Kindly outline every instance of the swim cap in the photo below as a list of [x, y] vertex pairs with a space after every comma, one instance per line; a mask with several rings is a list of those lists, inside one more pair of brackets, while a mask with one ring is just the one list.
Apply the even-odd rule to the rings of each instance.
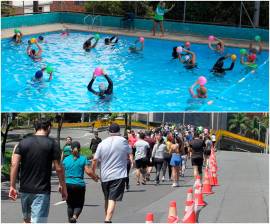
[[189, 41], [188, 41], [184, 44], [188, 47], [190, 47], [190, 45], [191, 45]]
[[35, 73], [35, 78], [39, 79], [42, 78], [43, 74], [44, 73], [40, 70]]
[[44, 40], [44, 37], [43, 36], [39, 36], [38, 39], [42, 41]]

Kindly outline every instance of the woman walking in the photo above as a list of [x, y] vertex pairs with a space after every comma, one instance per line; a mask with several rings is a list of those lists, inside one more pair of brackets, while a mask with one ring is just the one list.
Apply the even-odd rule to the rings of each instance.
[[[76, 141], [71, 144], [72, 154], [66, 157], [63, 161], [63, 165], [65, 169], [65, 178], [67, 189], [68, 194], [67, 203], [67, 209], [68, 219], [70, 223], [76, 223], [78, 218], [82, 211], [84, 205], [85, 197], [85, 189], [84, 172], [96, 182], [98, 181], [99, 177], [93, 174], [93, 172], [89, 165], [88, 158], [80, 154], [80, 143]], [[61, 188], [58, 189], [61, 191]]]
[[154, 165], [156, 170], [156, 176], [155, 181], [156, 185], [158, 185], [160, 181], [159, 179], [160, 173], [164, 160], [164, 153], [166, 149], [166, 143], [165, 145], [164, 140], [160, 133], [156, 135], [156, 144], [154, 146], [152, 154], [152, 160], [154, 161]]

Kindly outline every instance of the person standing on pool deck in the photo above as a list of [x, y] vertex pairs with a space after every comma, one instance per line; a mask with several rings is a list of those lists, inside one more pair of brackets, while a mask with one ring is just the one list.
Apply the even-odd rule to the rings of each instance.
[[101, 163], [100, 169], [101, 175], [101, 184], [105, 200], [105, 223], [111, 223], [111, 220], [116, 207], [116, 201], [120, 201], [122, 200], [125, 188], [125, 183], [127, 175], [127, 155], [131, 154], [131, 150], [126, 139], [120, 135], [120, 127], [117, 123], [112, 123], [108, 129], [110, 136], [102, 141], [98, 146], [97, 150], [94, 157], [92, 166], [93, 168], [93, 172], [95, 173], [97, 165], [97, 161]]
[[160, 4], [159, 2], [155, 11], [154, 21], [153, 28], [153, 36], [155, 36], [156, 30], [158, 23], [160, 26], [160, 30], [162, 34], [161, 36], [164, 36], [164, 25], [163, 27], [164, 14], [170, 11], [174, 8], [175, 5], [174, 4], [170, 7], [172, 8], [166, 9], [165, 6], [166, 6], [165, 2], [160, 2]]
[[108, 83], [108, 87], [106, 88], [104, 84], [105, 83], [100, 83], [99, 86], [99, 92], [95, 91], [92, 86], [93, 86], [93, 84], [96, 78], [96, 75], [94, 74], [87, 87], [89, 91], [98, 96], [102, 99], [103, 99], [107, 96], [105, 95], [111, 95], [113, 92], [113, 83], [109, 76], [103, 72], [102, 76], [103, 75], [104, 76]]
[[60, 158], [61, 152], [56, 142], [52, 139], [48, 137], [52, 126], [49, 120], [42, 118], [35, 123], [35, 134], [20, 141], [13, 155], [10, 176], [10, 184], [9, 197], [14, 201], [17, 199], [18, 195], [16, 188], [16, 180], [19, 165], [21, 165], [20, 182], [21, 202], [24, 222], [43, 223], [47, 222], [50, 204], [51, 182], [52, 163], [53, 163], [59, 179], [60, 188], [59, 189], [62, 195], [63, 200], [67, 200], [67, 191], [64, 176], [64, 170], [60, 162]]
[[78, 218], [82, 211], [84, 205], [85, 197], [85, 192], [86, 190], [84, 178], [84, 172], [96, 182], [98, 181], [99, 177], [95, 175], [92, 170], [89, 166], [89, 163], [86, 157], [80, 154], [80, 143], [76, 141], [71, 143], [72, 154], [66, 157], [63, 161], [63, 165], [65, 169], [65, 180], [67, 188], [68, 195], [67, 202], [67, 209], [68, 219], [70, 223], [76, 223]]
[[199, 134], [200, 133], [196, 132], [194, 134], [194, 141], [193, 139], [190, 143], [190, 146], [192, 150], [191, 160], [193, 168], [194, 178], [199, 175], [201, 176], [202, 174], [203, 159], [203, 155], [205, 144], [205, 142], [201, 139], [199, 138]]
[[35, 43], [38, 48], [38, 49], [37, 53], [36, 50], [31, 48], [31, 44], [32, 43], [28, 42], [28, 46], [26, 51], [27, 51], [28, 56], [34, 60], [35, 61], [40, 61], [41, 59], [42, 49], [38, 43], [37, 40]]

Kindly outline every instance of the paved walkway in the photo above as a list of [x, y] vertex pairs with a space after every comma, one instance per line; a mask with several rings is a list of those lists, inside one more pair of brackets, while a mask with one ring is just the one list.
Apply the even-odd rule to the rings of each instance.
[[[184, 33], [166, 33], [165, 37], [161, 37], [157, 35], [157, 36], [153, 37], [151, 32], [148, 30], [135, 30], [127, 31], [129, 30], [113, 27], [101, 27], [95, 26], [90, 28], [88, 25], [72, 24], [66, 24], [57, 23], [53, 24], [49, 24], [36, 26], [26, 27], [20, 27], [24, 35], [36, 34], [39, 33], [48, 32], [59, 31], [63, 29], [63, 25], [67, 27], [72, 30], [84, 31], [104, 33], [111, 34], [116, 34], [130, 36], [143, 36], [148, 38], [163, 39], [178, 41], [189, 41], [195, 43], [201, 43], [208, 44], [208, 39], [204, 36], [200, 36], [188, 35]], [[222, 38], [225, 42], [226, 46], [247, 48], [249, 44], [249, 40], [232, 39], [226, 38]], [[14, 28], [1, 30], [1, 38], [5, 38], [12, 37], [14, 33]], [[263, 42], [263, 49], [268, 50], [269, 48], [269, 42]]]
[[[219, 222], [241, 222], [245, 223], [264, 222], [269, 223], [269, 155], [235, 152], [222, 151], [217, 153], [219, 181], [221, 186], [213, 188], [214, 194], [204, 197], [208, 205], [199, 212], [198, 222], [203, 223], [208, 222], [212, 223]], [[178, 215], [183, 219], [184, 204], [188, 187], [192, 186], [194, 182], [191, 176], [192, 171], [190, 163], [189, 168], [186, 173], [186, 176], [180, 180], [181, 187], [175, 189], [171, 187], [169, 182], [161, 183], [161, 185], [156, 187], [151, 180], [146, 186], [135, 186], [135, 180], [131, 174], [131, 192], [125, 193], [123, 202], [119, 203], [113, 220], [115, 222], [139, 222], [143, 223], [147, 212], [154, 212], [155, 222], [166, 222], [169, 202], [172, 200], [177, 200]], [[103, 222], [103, 196], [101, 190], [100, 184], [95, 183], [87, 178], [87, 189], [85, 206], [78, 222]], [[20, 201], [13, 202], [7, 199], [8, 183], [2, 183], [2, 201], [1, 208], [2, 222], [21, 222], [21, 214]], [[52, 192], [49, 222], [66, 222], [66, 204], [53, 205], [60, 201], [60, 196], [57, 192], [58, 183], [55, 176], [52, 179]]]

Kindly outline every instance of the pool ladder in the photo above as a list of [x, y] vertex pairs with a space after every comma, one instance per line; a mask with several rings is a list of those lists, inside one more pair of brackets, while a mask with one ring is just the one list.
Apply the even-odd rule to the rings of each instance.
[[[101, 29], [102, 23], [102, 19], [100, 15], [89, 15], [85, 16], [83, 20], [83, 24], [88, 25], [88, 30], [90, 30], [90, 25], [93, 31], [95, 23], [96, 21], [96, 26]], [[91, 23], [87, 23], [87, 19], [90, 18], [91, 18]]]

